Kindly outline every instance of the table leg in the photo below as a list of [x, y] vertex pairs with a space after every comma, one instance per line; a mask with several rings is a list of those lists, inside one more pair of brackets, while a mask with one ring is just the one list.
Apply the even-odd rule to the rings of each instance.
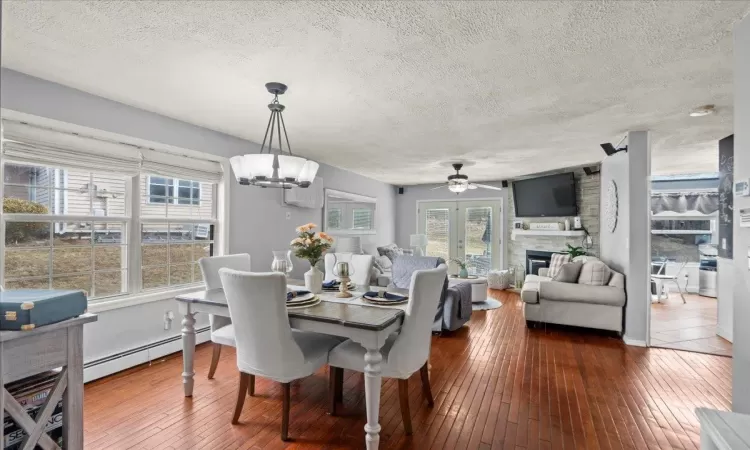
[[381, 368], [382, 356], [378, 348], [373, 349], [367, 349], [364, 359], [365, 361], [365, 390], [367, 417], [367, 422], [364, 428], [366, 435], [365, 437], [367, 450], [377, 450], [379, 446], [379, 434], [381, 427], [379, 424], [379, 406], [381, 390]]
[[82, 351], [83, 345], [83, 325], [68, 327], [67, 346], [67, 361], [66, 366], [67, 386], [63, 395], [63, 438], [66, 449], [82, 449], [84, 444], [83, 421], [83, 355]]
[[194, 355], [196, 342], [195, 319], [195, 314], [188, 309], [184, 314], [182, 322], [183, 363], [183, 371], [182, 375], [183, 381], [184, 393], [186, 397], [191, 397], [193, 393], [194, 379]]

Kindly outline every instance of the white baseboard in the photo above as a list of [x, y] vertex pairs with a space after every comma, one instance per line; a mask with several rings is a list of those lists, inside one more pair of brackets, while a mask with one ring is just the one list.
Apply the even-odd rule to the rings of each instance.
[[642, 340], [638, 340], [630, 338], [627, 336], [623, 336], [623, 342], [627, 345], [641, 347], [647, 347], [646, 341]]
[[[180, 338], [176, 339], [172, 338], [167, 342], [151, 346], [144, 346], [144, 349], [130, 352], [122, 352], [123, 356], [112, 355], [113, 357], [100, 359], [101, 362], [94, 361], [85, 363], [84, 374], [84, 381], [85, 383], [143, 364], [150, 362], [162, 357], [182, 350], [182, 343]], [[196, 344], [204, 343], [210, 340], [210, 334], [209, 330], [205, 330], [196, 334]]]
[[731, 328], [727, 330], [723, 327], [721, 327], [717, 325], [716, 329], [717, 335], [729, 341], [729, 342], [733, 342], [733, 333]]

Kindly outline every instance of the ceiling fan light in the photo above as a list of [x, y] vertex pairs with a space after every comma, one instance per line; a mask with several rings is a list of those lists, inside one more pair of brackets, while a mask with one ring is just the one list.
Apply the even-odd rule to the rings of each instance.
[[307, 160], [304, 165], [300, 173], [298, 181], [301, 183], [312, 183], [314, 180], [316, 175], [319, 168], [319, 164], [313, 161]]
[[300, 157], [278, 154], [278, 178], [298, 180], [300, 175], [307, 160]]
[[462, 179], [455, 179], [449, 181], [448, 185], [448, 189], [452, 192], [457, 193], [461, 193], [467, 190], [469, 185], [468, 180]]

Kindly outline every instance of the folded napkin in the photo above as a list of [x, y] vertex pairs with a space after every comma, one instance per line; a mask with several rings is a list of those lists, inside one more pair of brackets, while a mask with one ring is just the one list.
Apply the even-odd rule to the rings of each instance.
[[330, 288], [337, 287], [340, 285], [340, 282], [336, 280], [330, 280], [322, 283], [322, 287], [326, 288]]
[[310, 291], [302, 290], [297, 290], [299, 291], [295, 291], [287, 292], [287, 301], [290, 301], [297, 297], [302, 296], [309, 294], [310, 294]]
[[[392, 301], [394, 302], [407, 300], [408, 297], [399, 294], [384, 292], [382, 291], [378, 292], [373, 291], [369, 291], [365, 293], [365, 297], [375, 298], [384, 301]], [[381, 292], [383, 293], [381, 297]]]

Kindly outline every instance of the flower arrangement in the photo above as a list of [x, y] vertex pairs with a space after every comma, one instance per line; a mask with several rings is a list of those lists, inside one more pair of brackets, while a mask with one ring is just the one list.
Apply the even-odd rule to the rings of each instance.
[[331, 246], [334, 238], [323, 232], [318, 232], [312, 231], [318, 226], [312, 222], [298, 227], [297, 228], [298, 237], [291, 241], [290, 245], [296, 257], [307, 260], [313, 267], [320, 261], [324, 254]]
[[460, 271], [458, 275], [459, 278], [467, 278], [469, 277], [467, 265], [468, 265], [468, 261], [463, 260], [459, 258], [451, 258], [451, 261], [455, 263], [460, 267]]
[[566, 244], [568, 248], [562, 251], [561, 253], [565, 254], [566, 253], [570, 255], [571, 259], [576, 257], [578, 256], [582, 256], [587, 254], [583, 247], [577, 246], [573, 246], [569, 244]]

